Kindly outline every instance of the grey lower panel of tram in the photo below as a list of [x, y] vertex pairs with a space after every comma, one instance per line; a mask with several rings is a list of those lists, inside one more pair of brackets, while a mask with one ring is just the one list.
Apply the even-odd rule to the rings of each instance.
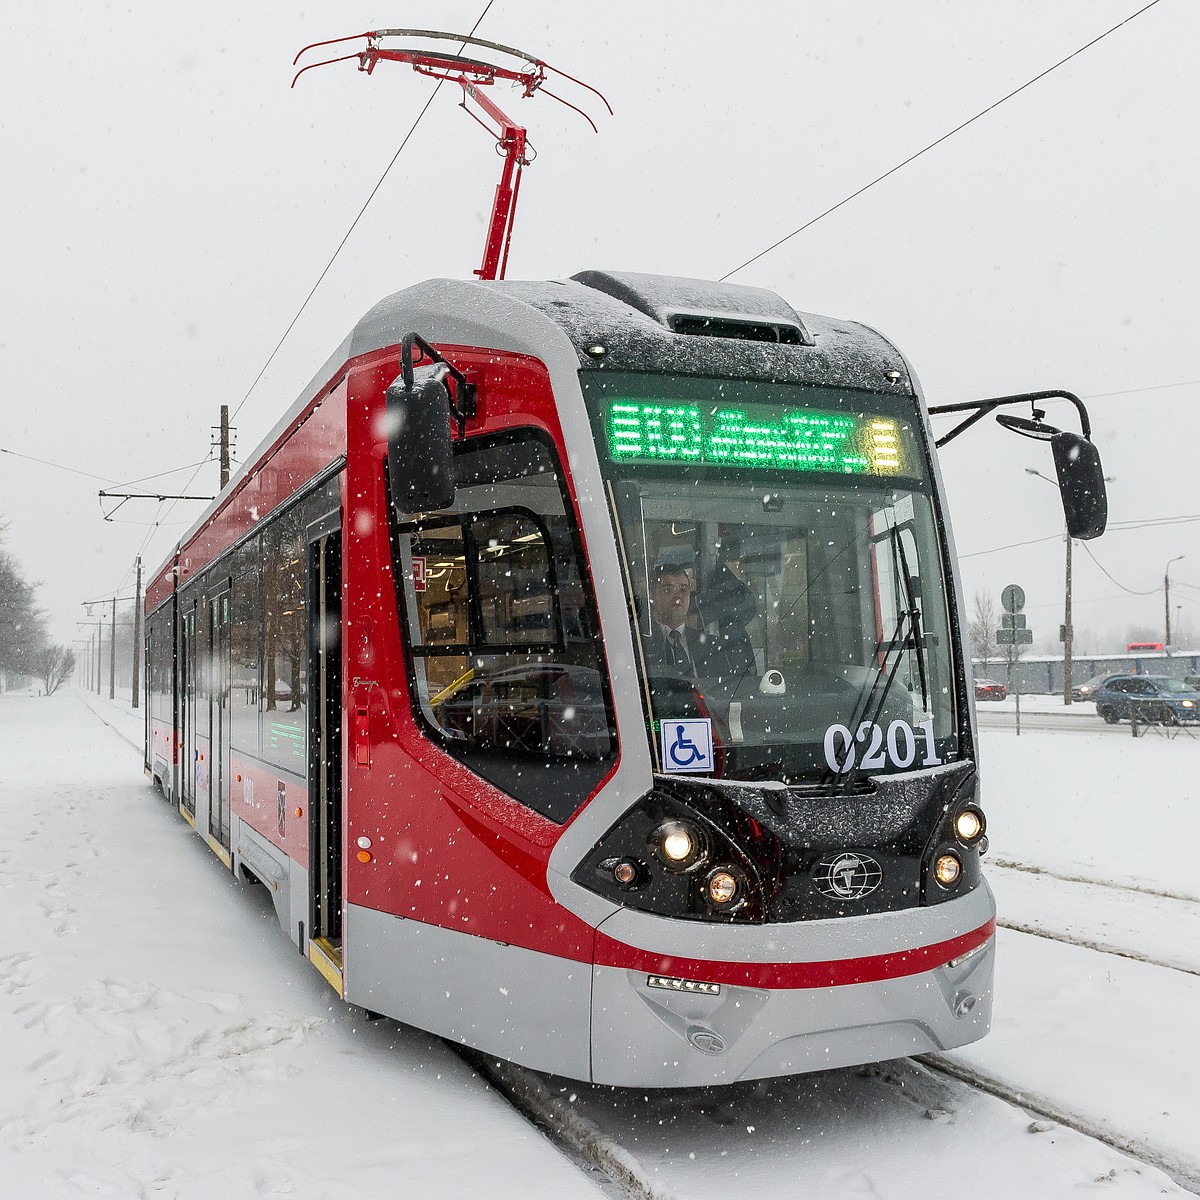
[[595, 968], [592, 1052], [594, 1083], [649, 1087], [688, 1087], [803, 1073], [942, 1050], [974, 1041], [986, 1034], [990, 1024], [995, 938], [967, 959], [910, 976], [841, 986], [773, 990], [721, 985], [719, 995], [684, 993], [649, 986], [647, 973], [614, 968]]
[[579, 1079], [590, 1078], [589, 1045], [592, 965], [513, 946], [348, 904], [345, 915], [345, 999], [349, 1002], [533, 1068]]
[[812, 1071], [951, 1048], [981, 1038], [990, 1025], [994, 939], [966, 959], [911, 976], [845, 986], [771, 990], [721, 985], [717, 995], [676, 992], [650, 986], [646, 972], [595, 967], [351, 905], [347, 908], [345, 998], [352, 1003], [539, 1070], [604, 1084], [655, 1087], [688, 1087]]

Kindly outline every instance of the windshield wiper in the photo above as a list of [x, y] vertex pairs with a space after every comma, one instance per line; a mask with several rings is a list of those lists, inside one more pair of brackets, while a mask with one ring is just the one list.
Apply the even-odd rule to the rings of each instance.
[[[872, 697], [877, 695], [874, 711], [866, 724], [878, 724], [906, 650], [911, 649], [915, 652], [923, 706], [928, 708], [928, 682], [924, 652], [924, 636], [921, 625], [921, 615], [898, 525], [891, 521], [888, 526], [889, 541], [892, 549], [893, 574], [897, 585], [902, 584], [907, 607], [898, 611], [895, 631], [886, 648], [877, 642], [875, 653], [883, 652], [875, 671], [856, 698], [852, 723], [848, 726], [850, 738], [846, 753], [854, 746]], [[863, 766], [857, 764], [844, 772], [826, 773], [833, 776], [831, 795], [837, 795], [864, 774]], [[887, 677], [881, 689], [878, 685], [886, 670]], [[894, 651], [895, 656], [889, 671], [888, 664]]]

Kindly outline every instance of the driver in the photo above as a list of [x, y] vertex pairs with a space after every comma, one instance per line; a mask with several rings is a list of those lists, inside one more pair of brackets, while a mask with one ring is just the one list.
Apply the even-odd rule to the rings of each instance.
[[691, 583], [687, 569], [679, 565], [667, 563], [656, 568], [651, 588], [651, 627], [643, 638], [645, 655], [648, 666], [694, 681], [700, 676], [713, 674], [713, 649], [706, 635], [693, 629], [687, 621], [692, 601]]

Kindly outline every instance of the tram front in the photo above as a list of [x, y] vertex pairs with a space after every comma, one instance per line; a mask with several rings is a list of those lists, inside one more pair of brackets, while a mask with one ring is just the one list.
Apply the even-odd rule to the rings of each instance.
[[915, 394], [811, 383], [605, 368], [580, 374], [623, 574], [655, 786], [600, 837], [572, 875], [573, 882], [621, 906], [599, 924], [593, 983], [592, 1075], [596, 1080], [678, 1085], [784, 1074], [936, 1050], [977, 1040], [990, 1023], [995, 908], [978, 863], [986, 847], [985, 818], [978, 801], [966, 675], [956, 628], [948, 533], [942, 516], [928, 427]]

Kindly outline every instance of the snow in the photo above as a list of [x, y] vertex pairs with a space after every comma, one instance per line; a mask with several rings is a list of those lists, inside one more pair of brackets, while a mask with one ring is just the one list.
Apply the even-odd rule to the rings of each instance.
[[[70, 690], [55, 696], [0, 695], [0, 1017], [7, 1047], [0, 1072], [0, 1195], [36, 1200], [89, 1196], [187, 1198], [439, 1196], [597, 1197], [600, 1190], [437, 1039], [345, 1007], [280, 932], [264, 889], [239, 886], [141, 775], [141, 714]], [[1200, 832], [1196, 738], [1123, 738], [1097, 732], [983, 732], [981, 769], [992, 850], [988, 872], [1001, 907], [994, 1029], [985, 1041], [944, 1056], [956, 1071], [982, 1077], [1025, 1109], [909, 1061], [701, 1091], [637, 1093], [531, 1077], [566, 1119], [608, 1141], [644, 1196], [667, 1197], [836, 1195], [923, 1198], [951, 1187], [977, 1197], [1186, 1195], [1157, 1165], [1200, 1189], [1200, 1043], [1191, 1017], [1200, 999], [1200, 892], [1190, 854]], [[1116, 954], [1065, 944], [1076, 936]]]
[[0, 847], [0, 1020], [6, 1047], [0, 1073], [0, 1194], [22, 1200], [88, 1197], [248, 1200], [269, 1195], [327, 1200], [386, 1196], [596, 1197], [597, 1188], [436, 1039], [345, 1007], [280, 932], [264, 888], [241, 888], [145, 780], [130, 741], [140, 739], [141, 721], [90, 698], [116, 731], [90, 716], [76, 691], [50, 697], [0, 696], [0, 808], [5, 834]]

